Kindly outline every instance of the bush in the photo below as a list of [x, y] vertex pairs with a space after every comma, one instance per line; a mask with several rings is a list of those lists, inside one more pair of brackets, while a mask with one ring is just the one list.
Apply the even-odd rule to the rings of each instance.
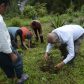
[[81, 8], [81, 12], [84, 13], [84, 4]]
[[74, 5], [71, 1], [70, 6], [67, 10], [66, 9], [67, 14], [72, 15], [74, 11]]
[[37, 15], [37, 11], [36, 13], [34, 6], [27, 5], [24, 10], [23, 13], [24, 16], [31, 18]]
[[51, 21], [51, 26], [55, 28], [62, 26], [64, 23], [61, 19], [60, 16], [57, 15], [55, 19], [55, 16]]
[[50, 15], [46, 15], [48, 16], [45, 16], [38, 19], [43, 23], [51, 22], [50, 21], [51, 16]]
[[79, 17], [79, 18], [74, 19], [74, 23], [78, 24], [82, 26], [84, 23], [84, 18], [83, 17]]
[[45, 16], [47, 14], [46, 3], [41, 3], [43, 4], [37, 3], [35, 6], [36, 12], [37, 10], [37, 15], [41, 17]]
[[46, 15], [47, 14], [47, 10], [45, 6], [46, 4], [43, 3], [43, 4], [38, 3], [34, 6], [27, 5], [24, 10], [23, 13], [23, 15], [30, 18], [34, 18], [38, 16], [40, 16], [41, 17]]
[[11, 21], [11, 26], [21, 26], [21, 20], [18, 18], [12, 18]]
[[79, 11], [77, 11], [73, 13], [73, 16], [77, 18], [82, 15], [81, 14]]

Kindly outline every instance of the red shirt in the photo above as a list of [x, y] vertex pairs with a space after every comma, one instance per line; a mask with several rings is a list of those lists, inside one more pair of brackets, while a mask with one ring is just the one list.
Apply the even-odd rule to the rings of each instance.
[[26, 37], [27, 33], [28, 34], [32, 36], [32, 32], [26, 27], [22, 27], [20, 28], [22, 31], [22, 40], [25, 41]]

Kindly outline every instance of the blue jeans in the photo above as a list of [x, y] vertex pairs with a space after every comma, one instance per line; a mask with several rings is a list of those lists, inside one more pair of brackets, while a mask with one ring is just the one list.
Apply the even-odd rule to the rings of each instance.
[[16, 62], [14, 64], [8, 54], [1, 52], [0, 53], [0, 66], [3, 71], [4, 71], [8, 78], [15, 78], [13, 77], [17, 76], [17, 78], [21, 78], [21, 76], [23, 73], [23, 65], [21, 57], [17, 51], [13, 49], [13, 51], [17, 56], [18, 58]]

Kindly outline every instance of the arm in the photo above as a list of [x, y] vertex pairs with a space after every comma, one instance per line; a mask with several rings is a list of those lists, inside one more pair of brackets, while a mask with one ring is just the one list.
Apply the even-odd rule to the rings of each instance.
[[15, 55], [12, 51], [10, 54], [9, 52], [9, 55], [13, 63], [15, 63], [17, 59], [16, 53]]
[[46, 46], [46, 51], [44, 56], [45, 60], [48, 60], [48, 55], [53, 46], [53, 44], [48, 43], [47, 48]]
[[49, 53], [50, 53], [50, 51], [54, 45], [49, 43], [48, 44], [46, 48], [46, 52]]
[[21, 46], [26, 48], [27, 50], [28, 48], [25, 43], [25, 39], [22, 35], [22, 33], [20, 36]]
[[74, 42], [72, 36], [67, 43], [67, 47], [68, 53], [67, 57], [61, 62], [59, 63], [55, 66], [58, 70], [62, 68], [64, 65], [65, 64], [66, 64], [74, 58]]
[[64, 64], [66, 64], [73, 59], [75, 55], [74, 50], [74, 43], [73, 38], [70, 38], [68, 42], [67, 43], [67, 47], [68, 53], [67, 57], [63, 60]]
[[28, 47], [31, 48], [31, 44], [32, 38], [32, 32], [31, 31], [27, 34], [26, 38], [27, 36], [28, 42]]
[[23, 45], [27, 50], [28, 48], [23, 40]]
[[31, 40], [28, 40], [28, 47], [31, 48]]

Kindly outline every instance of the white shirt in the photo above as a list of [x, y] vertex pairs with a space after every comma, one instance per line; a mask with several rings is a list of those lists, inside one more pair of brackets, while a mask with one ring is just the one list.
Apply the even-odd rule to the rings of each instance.
[[[67, 56], [63, 61], [65, 64], [67, 63], [74, 58], [75, 55], [74, 50], [74, 41], [80, 37], [84, 32], [84, 30], [81, 26], [77, 25], [65, 25], [63, 26], [53, 30], [52, 32], [56, 33], [58, 36], [60, 40], [61, 44], [62, 44], [66, 43], [67, 45], [67, 49], [69, 54]], [[50, 51], [53, 46], [53, 44], [48, 43], [47, 47], [46, 48], [46, 52], [50, 52]]]
[[5, 22], [4, 23], [3, 18], [0, 14], [0, 52], [9, 53], [11, 53], [12, 52], [11, 47], [10, 35], [9, 35]]

